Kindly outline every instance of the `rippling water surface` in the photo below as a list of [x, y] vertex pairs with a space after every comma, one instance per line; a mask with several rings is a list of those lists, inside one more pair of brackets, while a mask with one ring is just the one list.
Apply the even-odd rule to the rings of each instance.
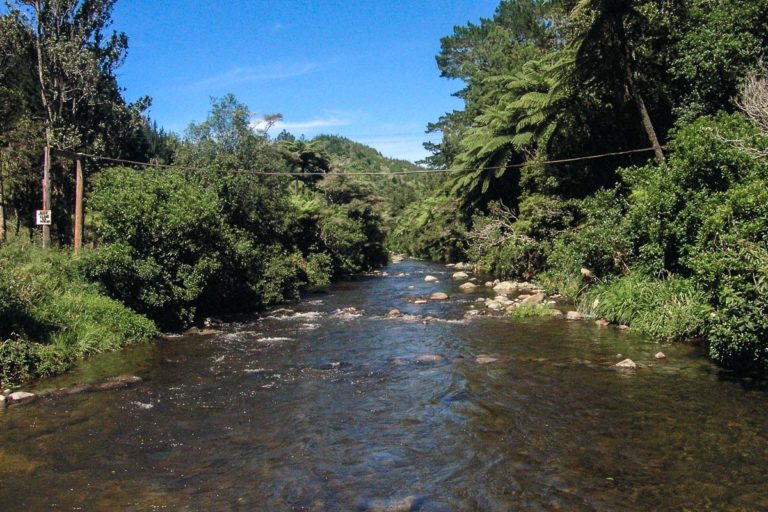
[[[461, 294], [444, 267], [409, 260], [386, 268], [390, 275], [343, 284], [284, 309], [224, 324], [218, 335], [178, 337], [90, 360], [70, 375], [40, 383], [40, 390], [93, 381], [123, 373], [139, 374], [145, 381], [129, 389], [45, 399], [31, 405], [10, 407], [0, 414], [0, 510], [360, 510], [491, 511], [530, 510], [768, 510], [768, 395], [739, 382], [724, 380], [695, 348], [682, 345], [659, 346], [623, 330], [555, 319], [516, 320], [497, 317], [464, 317], [483, 293]], [[448, 302], [413, 305], [407, 299], [443, 290], [452, 295]], [[621, 357], [632, 357], [642, 368], [631, 373], [610, 367]], [[391, 308], [437, 320], [386, 317]], [[424, 283], [426, 272], [440, 277], [440, 284]], [[662, 348], [669, 358], [658, 363], [652, 355]]]

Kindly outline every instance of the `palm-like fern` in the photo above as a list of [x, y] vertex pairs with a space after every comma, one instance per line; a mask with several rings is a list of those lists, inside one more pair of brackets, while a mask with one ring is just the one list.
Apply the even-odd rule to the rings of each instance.
[[546, 153], [548, 143], [557, 130], [561, 103], [567, 97], [566, 72], [573, 63], [573, 53], [568, 50], [526, 63], [515, 75], [490, 77], [488, 83], [497, 82], [492, 89], [502, 88], [503, 92], [496, 103], [475, 119], [473, 126], [469, 128], [462, 142], [463, 151], [457, 159], [457, 166], [468, 169], [450, 182], [452, 193], [473, 198], [486, 194], [493, 180], [503, 177], [512, 162], [523, 163], [532, 155]]

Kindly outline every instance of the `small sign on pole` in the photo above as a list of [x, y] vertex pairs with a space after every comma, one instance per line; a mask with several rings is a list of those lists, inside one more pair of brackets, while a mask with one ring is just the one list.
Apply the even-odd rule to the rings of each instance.
[[51, 210], [36, 210], [36, 225], [42, 226], [46, 226], [51, 225]]

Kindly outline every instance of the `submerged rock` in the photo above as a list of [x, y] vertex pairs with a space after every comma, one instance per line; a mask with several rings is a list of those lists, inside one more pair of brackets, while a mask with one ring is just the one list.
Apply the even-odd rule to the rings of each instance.
[[425, 282], [428, 282], [433, 283], [438, 281], [438, 278], [434, 276], [430, 275], [427, 275], [424, 279]]
[[629, 369], [637, 369], [637, 364], [633, 361], [631, 359], [627, 358], [614, 365], [614, 366], [618, 368]]
[[444, 359], [443, 356], [436, 354], [424, 354], [416, 357], [416, 361], [419, 363], [433, 363], [441, 361]]
[[442, 292], [435, 292], [437, 293], [433, 293], [430, 297], [431, 300], [440, 301], [447, 300], [450, 298], [449, 297], [446, 293]]
[[483, 365], [493, 363], [499, 360], [498, 359], [498, 358], [488, 355], [483, 354], [479, 355], [475, 358], [475, 363]]
[[35, 394], [27, 392], [22, 391], [18, 391], [10, 394], [7, 398], [10, 404], [19, 404], [28, 403], [34, 401], [37, 397]]
[[452, 279], [457, 280], [465, 280], [469, 278], [469, 276], [466, 272], [461, 271], [457, 272], [456, 272], [452, 275]]
[[104, 382], [93, 386], [97, 390], [108, 390], [124, 388], [143, 381], [143, 378], [133, 375], [121, 375], [119, 376], [113, 377]]
[[610, 324], [607, 320], [603, 319], [598, 319], [600, 320], [596, 320], [595, 323], [596, 325], [602, 328], [605, 328], [609, 326]]
[[363, 502], [358, 505], [358, 510], [369, 512], [410, 512], [415, 510], [419, 510], [422, 505], [421, 500], [415, 496], [408, 496], [401, 499], [379, 500], [374, 500], [367, 502]]

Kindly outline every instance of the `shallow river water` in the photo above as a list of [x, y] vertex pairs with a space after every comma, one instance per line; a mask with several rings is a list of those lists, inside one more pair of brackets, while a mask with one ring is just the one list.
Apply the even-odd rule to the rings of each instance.
[[[745, 382], [726, 379], [691, 346], [650, 344], [631, 332], [553, 318], [524, 320], [487, 316], [463, 318], [485, 292], [462, 295], [445, 267], [408, 260], [388, 267], [388, 277], [371, 277], [340, 285], [283, 310], [229, 322], [214, 336], [182, 336], [93, 358], [68, 375], [39, 383], [38, 391], [130, 373], [145, 380], [128, 389], [44, 399], [0, 412], [0, 510], [290, 510], [327, 511], [690, 510], [768, 510], [768, 395]], [[443, 290], [452, 296], [448, 302], [414, 305], [408, 299]], [[635, 373], [613, 369], [621, 354], [642, 365]], [[386, 317], [392, 307], [411, 314], [437, 317], [431, 321]], [[440, 284], [424, 283], [426, 273], [440, 277]], [[652, 355], [661, 349], [670, 357], [657, 362]], [[497, 360], [480, 364], [477, 356], [490, 356]]]

